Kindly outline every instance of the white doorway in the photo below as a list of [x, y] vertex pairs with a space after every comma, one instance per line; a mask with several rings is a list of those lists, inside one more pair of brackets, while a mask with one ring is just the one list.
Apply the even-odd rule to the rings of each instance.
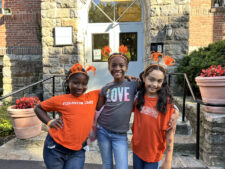
[[[93, 15], [93, 6], [95, 7], [98, 3], [100, 7], [96, 7], [94, 10], [99, 10], [96, 14], [101, 16], [93, 18], [94, 22], [88, 23], [86, 36], [85, 39], [85, 65], [92, 65], [96, 67], [96, 74], [94, 77], [90, 75], [90, 79], [88, 87], [89, 90], [100, 89], [104, 85], [109, 82], [113, 80], [112, 77], [108, 71], [108, 64], [107, 59], [101, 53], [101, 49], [105, 46], [110, 46], [113, 52], [118, 52], [119, 46], [123, 44], [128, 47], [129, 57], [130, 61], [127, 74], [135, 76], [139, 76], [139, 74], [144, 68], [144, 34], [143, 11], [139, 0], [116, 1], [112, 1], [104, 0], [106, 1], [93, 0], [90, 9]], [[105, 5], [107, 7], [107, 11], [111, 6], [113, 14], [104, 10]], [[101, 23], [101, 20], [104, 20], [104, 23]], [[104, 7], [100, 6], [102, 3]], [[117, 9], [117, 15], [115, 14]], [[135, 13], [131, 13], [135, 10]]]

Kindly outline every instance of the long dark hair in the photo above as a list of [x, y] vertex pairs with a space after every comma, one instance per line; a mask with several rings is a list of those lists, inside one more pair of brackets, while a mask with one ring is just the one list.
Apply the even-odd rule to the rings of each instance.
[[[70, 76], [71, 72], [72, 73], [70, 69], [69, 71], [66, 75], [66, 77], [63, 83], [63, 90], [65, 94], [70, 94], [69, 81], [69, 79], [76, 75], [77, 74], [79, 73], [76, 73]], [[80, 71], [86, 72], [85, 69], [83, 69]], [[89, 78], [87, 75], [88, 79], [89, 79]]]
[[172, 95], [168, 85], [167, 83], [166, 76], [166, 72], [164, 68], [162, 66], [158, 65], [151, 65], [147, 67], [145, 71], [140, 74], [139, 76], [141, 80], [141, 84], [139, 88], [138, 99], [137, 98], [137, 103], [136, 107], [140, 112], [145, 102], [144, 96], [146, 91], [145, 88], [145, 84], [142, 76], [146, 77], [151, 72], [154, 70], [158, 70], [162, 71], [165, 77], [162, 85], [160, 90], [158, 92], [157, 90], [158, 99], [156, 107], [159, 112], [166, 113], [167, 109], [166, 109], [168, 102], [168, 97], [169, 99], [169, 103], [172, 103], [173, 101]]

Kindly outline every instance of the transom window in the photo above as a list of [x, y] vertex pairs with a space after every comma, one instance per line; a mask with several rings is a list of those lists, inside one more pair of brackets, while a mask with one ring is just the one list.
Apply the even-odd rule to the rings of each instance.
[[225, 0], [214, 0], [214, 7], [224, 7], [225, 5]]
[[91, 3], [89, 11], [88, 18], [89, 23], [98, 23], [117, 22], [141, 22], [142, 20], [142, 9], [139, 0], [91, 0]]

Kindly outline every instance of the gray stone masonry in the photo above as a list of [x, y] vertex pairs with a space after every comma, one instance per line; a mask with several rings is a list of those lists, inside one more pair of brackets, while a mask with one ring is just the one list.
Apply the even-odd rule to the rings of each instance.
[[[5, 95], [28, 85], [38, 81], [42, 79], [42, 56], [40, 55], [18, 55], [10, 54], [8, 55], [4, 55], [3, 60], [3, 88], [4, 92], [3, 95]], [[41, 95], [42, 91], [42, 86], [38, 86], [40, 87], [34, 87], [30, 90], [26, 90], [25, 93], [28, 93], [32, 95], [32, 94], [37, 96]], [[22, 92], [17, 95], [15, 95], [15, 97], [19, 97], [23, 94]], [[10, 98], [7, 99], [11, 100]]]
[[[225, 146], [225, 114], [220, 114], [208, 113], [204, 111], [203, 110], [203, 106], [201, 106], [200, 123], [200, 158], [211, 168], [223, 168], [225, 165], [225, 152], [224, 154]], [[187, 98], [186, 105], [186, 119], [189, 120], [191, 125], [193, 129], [193, 135], [195, 138], [196, 134], [196, 120], [197, 104], [192, 101], [191, 99]], [[180, 97], [175, 97], [175, 101], [176, 103], [180, 108], [181, 111], [182, 109], [182, 98]]]

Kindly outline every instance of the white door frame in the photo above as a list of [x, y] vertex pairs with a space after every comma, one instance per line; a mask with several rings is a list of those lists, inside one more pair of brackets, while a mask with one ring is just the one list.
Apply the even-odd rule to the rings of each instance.
[[[112, 78], [108, 71], [108, 63], [106, 62], [92, 62], [92, 42], [91, 35], [95, 33], [109, 33], [109, 45], [111, 49], [112, 47], [112, 52], [118, 52], [119, 44], [119, 33], [132, 32], [137, 32], [137, 61], [130, 61], [129, 66], [127, 74], [135, 76], [138, 76], [141, 71], [143, 71], [144, 67], [144, 44], [145, 40], [144, 33], [144, 7], [142, 1], [143, 0], [139, 0], [140, 3], [142, 7], [142, 22], [130, 22], [98, 23], [87, 23], [86, 31], [85, 38], [85, 58], [84, 56], [85, 65], [90, 65], [90, 64], [96, 67], [96, 74], [98, 77], [101, 73], [101, 78], [95, 77], [90, 76], [90, 79], [88, 89], [90, 90], [98, 88], [100, 88], [106, 83], [112, 81]], [[88, 14], [86, 17], [87, 22], [88, 22]]]

